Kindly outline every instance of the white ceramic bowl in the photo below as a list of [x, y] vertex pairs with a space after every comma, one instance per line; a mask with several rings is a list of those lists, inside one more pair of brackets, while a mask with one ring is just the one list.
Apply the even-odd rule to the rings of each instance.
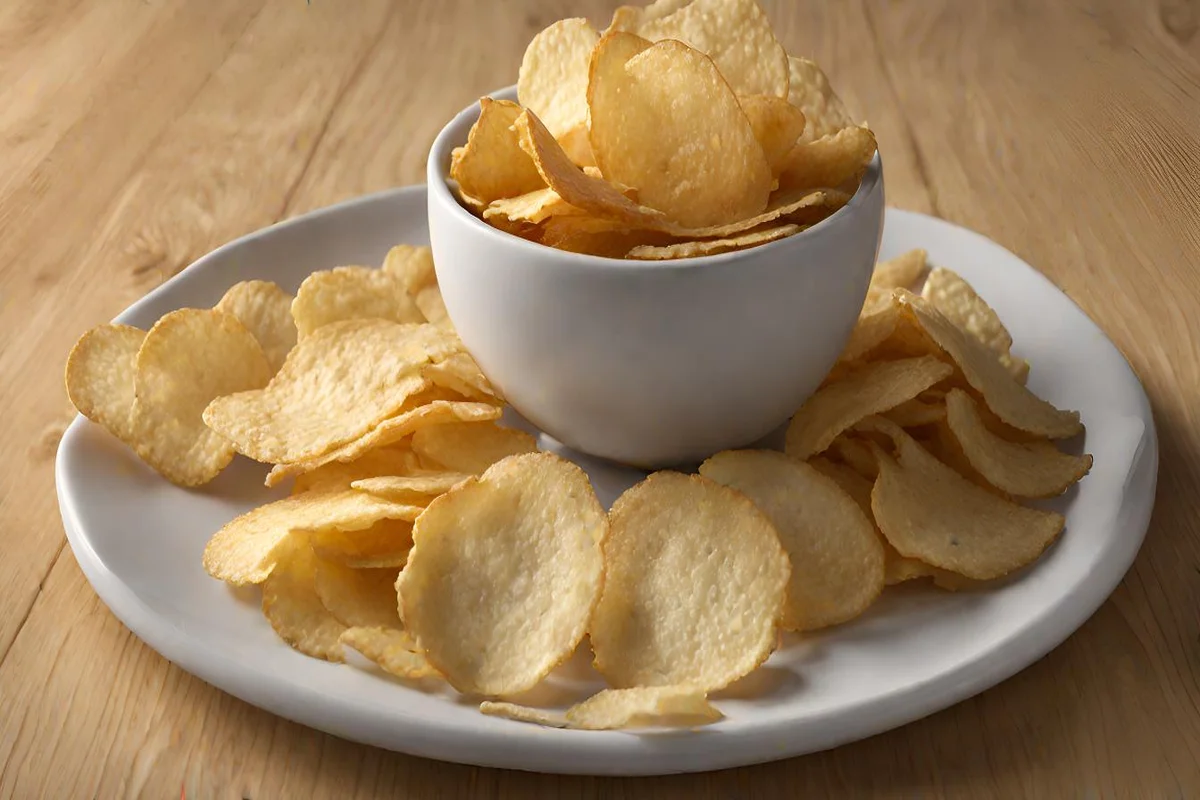
[[[496, 230], [461, 207], [447, 183], [451, 149], [464, 143], [478, 113], [477, 103], [456, 116], [435, 139], [428, 160], [428, 219], [436, 271], [447, 310], [462, 339], [483, 370], [516, 410], [554, 438], [584, 453], [639, 466], [656, 467], [697, 461], [717, 451], [751, 444], [784, 422], [818, 386], [844, 345], [863, 303], [882, 231], [884, 192], [881, 162], [877, 153], [850, 202], [822, 223], [798, 235], [740, 252], [666, 262], [625, 261], [563, 252]], [[494, 96], [513, 98], [511, 88]]]

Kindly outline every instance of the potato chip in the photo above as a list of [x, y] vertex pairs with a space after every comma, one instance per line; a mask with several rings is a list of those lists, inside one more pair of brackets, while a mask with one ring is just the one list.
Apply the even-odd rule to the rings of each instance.
[[872, 480], [865, 477], [848, 464], [831, 460], [822, 456], [816, 456], [809, 459], [807, 463], [819, 472], [832, 480], [848, 495], [856, 502], [867, 517], [873, 520], [870, 504], [870, 497], [873, 486]]
[[414, 295], [425, 287], [436, 284], [436, 277], [431, 248], [427, 246], [397, 245], [390, 249], [382, 266], [383, 270], [397, 277], [410, 295]]
[[306, 338], [319, 328], [334, 322], [357, 319], [382, 319], [400, 323], [421, 323], [426, 320], [407, 292], [401, 279], [392, 272], [369, 267], [349, 266], [314, 272], [303, 281], [292, 304], [291, 311], [300, 339]]
[[900, 288], [911, 289], [924, 274], [927, 268], [927, 251], [918, 248], [906, 252], [894, 258], [878, 262], [871, 275], [870, 288], [886, 291], [889, 298], [892, 289]]
[[525, 221], [533, 223], [540, 223], [551, 216], [570, 215], [581, 215], [585, 212], [569, 204], [552, 188], [546, 187], [516, 197], [499, 199], [490, 203], [483, 213], [483, 218], [489, 221], [500, 216], [512, 221]]
[[590, 139], [598, 166], [606, 177], [637, 188], [640, 203], [663, 212], [671, 220], [687, 228], [722, 224], [756, 215], [765, 209], [773, 180], [770, 167], [736, 98], [709, 57], [676, 41], [662, 41], [629, 58], [624, 47], [606, 47], [609, 37], [626, 37], [630, 34], [611, 34], [602, 39], [594, 54], [589, 89]]
[[500, 701], [485, 701], [480, 704], [479, 709], [482, 714], [517, 721], [541, 725], [546, 727], [561, 728], [569, 727], [564, 715], [536, 708]]
[[416, 647], [411, 635], [404, 631], [393, 627], [350, 627], [341, 636], [340, 643], [352, 648], [376, 664], [385, 672], [404, 679], [416, 679], [430, 677], [439, 677], [439, 673]]
[[293, 494], [313, 490], [349, 489], [354, 481], [383, 475], [399, 475], [412, 474], [421, 469], [420, 460], [405, 443], [371, 450], [352, 461], [333, 461], [311, 471], [298, 475], [293, 490]]
[[146, 336], [145, 331], [125, 325], [109, 324], [96, 327], [83, 334], [73, 348], [68, 358], [65, 373], [65, 383], [70, 400], [79, 412], [126, 443], [132, 442], [132, 410], [135, 398], [135, 364], [138, 351]]
[[614, 12], [611, 23], [605, 32], [614, 31], [621, 31], [636, 32], [639, 27], [651, 21], [668, 16], [690, 4], [693, 0], [656, 0], [645, 7], [623, 6], [617, 8]]
[[503, 399], [483, 374], [475, 360], [468, 353], [462, 352], [450, 356], [442, 361], [426, 365], [421, 374], [435, 386], [448, 390], [473, 401], [503, 404]]
[[513, 455], [537, 452], [537, 443], [533, 436], [523, 431], [500, 426], [492, 422], [464, 422], [438, 425], [420, 429], [413, 436], [412, 448], [421, 458], [426, 467], [439, 467], [448, 471], [478, 475], [503, 458]]
[[803, 57], [789, 57], [789, 76], [788, 102], [802, 111], [807, 121], [801, 139], [807, 142], [833, 135], [841, 130], [855, 125], [854, 121], [833, 89], [826, 75], [815, 62]]
[[397, 568], [367, 569], [354, 569], [339, 563], [315, 558], [314, 586], [321, 603], [342, 625], [349, 627], [361, 626], [372, 627], [398, 627], [400, 623], [397, 595], [394, 586], [398, 573]]
[[838, 382], [825, 385], [809, 398], [793, 417], [787, 431], [785, 448], [789, 456], [803, 460], [825, 450], [837, 435], [867, 416], [885, 411], [910, 399], [954, 373], [950, 365], [931, 355], [901, 360], [869, 363]]
[[1059, 410], [1018, 383], [989, 350], [976, 339], [958, 328], [924, 299], [908, 293], [902, 293], [898, 298], [911, 319], [958, 365], [968, 383], [981, 395], [988, 406], [1002, 421], [1020, 430], [1054, 439], [1071, 437], [1083, 430], [1078, 412]]
[[383, 320], [358, 319], [333, 323], [320, 328], [300, 341], [281, 369], [264, 389], [217, 397], [204, 412], [204, 422], [231, 442], [240, 453], [267, 463], [293, 462], [312, 458], [358, 438], [397, 413], [411, 396], [427, 387], [419, 369], [462, 350], [461, 342], [451, 333], [431, 325], [400, 324]]
[[880, 473], [872, 493], [874, 519], [889, 542], [900, 554], [978, 580], [995, 579], [1036, 560], [1063, 529], [1064, 519], [1060, 514], [1021, 507], [974, 485], [932, 456], [899, 427], [877, 419], [881, 424], [876, 428], [892, 437], [897, 454], [895, 458], [877, 447]]
[[699, 257], [752, 247], [787, 237], [798, 233], [802, 230], [801, 226], [788, 224], [749, 232], [722, 239], [682, 242], [664, 246], [638, 245], [629, 250], [627, 257], [632, 259], [647, 260], [663, 260]]
[[770, 95], [738, 96], [738, 101], [750, 124], [752, 130], [764, 153], [773, 175], [778, 175], [787, 164], [791, 152], [804, 130], [805, 122], [803, 112], [783, 98]]
[[351, 487], [389, 500], [419, 505], [427, 503], [436, 497], [448, 491], [471, 476], [463, 473], [447, 472], [440, 472], [415, 475], [370, 477], [355, 481]]
[[644, 16], [635, 33], [651, 41], [677, 40], [705, 54], [712, 59], [723, 78], [737, 93], [747, 95], [770, 95], [782, 98], [788, 96], [789, 70], [787, 53], [776, 38], [766, 15], [754, 0], [694, 0], [674, 11], [657, 18]]
[[454, 329], [444, 302], [440, 289], [436, 284], [420, 289], [415, 298], [415, 302], [424, 319], [430, 323], [451, 331]]
[[964, 279], [948, 269], [936, 268], [930, 272], [922, 290], [922, 296], [958, 327], [977, 339], [989, 349], [995, 352], [1004, 366], [1018, 382], [1024, 383], [1029, 371], [1028, 361], [1011, 356], [1012, 337], [995, 312], [974, 290]]
[[344, 655], [339, 639], [346, 627], [322, 604], [315, 587], [316, 559], [305, 536], [293, 534], [284, 538], [276, 549], [277, 564], [262, 584], [262, 610], [275, 632], [293, 648], [307, 655], [335, 662], [344, 661]]
[[436, 499], [420, 517], [414, 530], [415, 545], [397, 584], [405, 623], [431, 663], [461, 692], [485, 695], [511, 695], [531, 688], [575, 650], [585, 632], [605, 574], [601, 549], [607, 530], [607, 520], [585, 473], [576, 466], [548, 452], [509, 457]]
[[1075, 456], [1060, 452], [1052, 443], [1042, 441], [1023, 443], [1007, 441], [988, 430], [973, 399], [965, 391], [954, 389], [946, 397], [947, 422], [970, 464], [992, 485], [1011, 495], [1023, 497], [1050, 497], [1060, 494], [1087, 474], [1093, 464], [1091, 455]]
[[878, 468], [873, 454], [869, 447], [861, 440], [851, 437], [846, 434], [841, 434], [833, 440], [828, 449], [830, 453], [834, 455], [843, 463], [865, 478], [873, 482], [878, 475]]
[[771, 522], [744, 496], [705, 477], [660, 471], [625, 492], [614, 504], [610, 513], [610, 534], [604, 550], [606, 572], [603, 591], [589, 630], [597, 670], [616, 688], [689, 684], [701, 690], [716, 690], [749, 673], [764, 661], [778, 644], [777, 628], [792, 567]]
[[518, 136], [512, 127], [523, 110], [516, 103], [484, 97], [480, 101], [480, 117], [471, 128], [466, 145], [453, 151], [449, 176], [458, 183], [462, 192], [485, 206], [497, 199], [524, 194], [543, 187], [545, 183], [531, 159], [520, 147]]
[[354, 490], [309, 492], [257, 507], [226, 524], [207, 543], [203, 559], [204, 568], [212, 577], [236, 585], [256, 584], [265, 580], [275, 566], [278, 556], [277, 549], [290, 532], [300, 530], [314, 532], [332, 529], [350, 531], [367, 528], [382, 519], [415, 519], [424, 509], [387, 501]]
[[[972, 483], [996, 494], [1003, 494], [976, 470], [966, 456], [944, 419], [921, 431], [918, 440], [922, 447], [929, 453]], [[874, 426], [874, 418], [863, 419], [860, 425], [867, 426]]]
[[844, 205], [850, 196], [838, 190], [803, 190], [784, 190], [773, 193], [767, 207], [762, 213], [730, 223], [702, 228], [685, 228], [677, 226], [660, 226], [673, 235], [690, 238], [727, 237], [781, 219], [791, 220], [797, 223], [814, 224]]
[[136, 396], [131, 414], [131, 433], [135, 449], [140, 458], [173, 483], [184, 486], [197, 486], [212, 480], [233, 459], [234, 449], [224, 437], [206, 427], [202, 415], [209, 402], [223, 395], [263, 387], [271, 377], [271, 367], [262, 349], [251, 333], [233, 315], [217, 310], [182, 309], [164, 315], [146, 335], [136, 358], [134, 383]]
[[692, 727], [714, 723], [723, 718], [722, 713], [709, 703], [704, 692], [691, 686], [647, 686], [643, 687], [604, 690], [567, 710], [565, 718], [571, 727], [588, 730], [606, 730], [655, 725], [670, 725]]
[[[401, 568], [405, 565], [412, 546], [412, 521], [403, 519], [382, 519], [366, 528], [352, 531], [333, 529], [321, 530], [310, 535], [315, 554], [321, 559], [355, 569], [380, 568]], [[403, 516], [415, 517], [410, 511]], [[424, 509], [414, 506], [418, 512]]]
[[[595, 160], [591, 148], [589, 137], [588, 127], [586, 123], [575, 126], [556, 138], [563, 150], [574, 164], [587, 170], [595, 168]], [[630, 196], [629, 191], [622, 191], [626, 196]], [[591, 177], [599, 177], [598, 174]], [[636, 200], [636, 196], [631, 198]]]
[[588, 113], [587, 90], [590, 55], [600, 36], [585, 18], [560, 19], [537, 34], [527, 46], [518, 74], [517, 87], [519, 104], [536, 114], [556, 138], [562, 137], [581, 125], [586, 125]]
[[281, 367], [288, 353], [296, 343], [298, 334], [291, 314], [292, 296], [270, 281], [253, 280], [236, 283], [229, 289], [215, 307], [236, 317], [251, 333], [259, 343], [268, 359], [273, 374]]
[[781, 626], [788, 630], [810, 630], [845, 622], [861, 614], [876, 598], [884, 586], [884, 552], [871, 519], [837, 483], [810, 466], [775, 451], [725, 451], [712, 456], [699, 467], [700, 474], [746, 495], [771, 521], [792, 564]]
[[885, 417], [904, 428], [918, 427], [938, 422], [946, 417], [946, 408], [943, 402], [928, 402], [918, 398], [913, 398], [903, 402], [883, 413]]
[[874, 156], [876, 149], [875, 136], [868, 128], [853, 126], [811, 142], [803, 142], [796, 145], [788, 157], [786, 166], [779, 175], [780, 188], [835, 188], [859, 179]]
[[852, 362], [863, 358], [884, 342], [893, 334], [900, 319], [899, 307], [894, 304], [890, 303], [872, 308], [865, 308], [859, 317], [839, 358], [840, 363]]

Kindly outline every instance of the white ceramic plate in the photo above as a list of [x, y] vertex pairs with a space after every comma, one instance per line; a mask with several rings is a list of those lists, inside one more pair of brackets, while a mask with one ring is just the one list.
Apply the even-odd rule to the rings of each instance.
[[[1047, 653], [1081, 625], [1113, 590], [1136, 556], [1150, 517], [1157, 475], [1157, 445], [1148, 401], [1127, 363], [1099, 329], [1050, 282], [1010, 253], [979, 235], [919, 214], [891, 210], [887, 215], [881, 258], [918, 246], [928, 249], [933, 262], [959, 270], [998, 311], [1013, 333], [1018, 353], [1032, 360], [1031, 388], [1058, 405], [1081, 410], [1096, 467], [1077, 488], [1050, 504], [1067, 514], [1067, 531], [1033, 568], [991, 591], [954, 595], [917, 585], [892, 588], [862, 619], [820, 635], [787, 640], [765, 668], [715, 698], [728, 718], [698, 732], [650, 733], [563, 731], [490, 718], [444, 689], [418, 690], [356, 666], [330, 664], [297, 654], [276, 638], [258, 608], [258, 591], [233, 591], [204, 574], [200, 555], [209, 536], [234, 515], [282, 494], [261, 488], [265, 467], [241, 459], [203, 490], [186, 491], [163, 481], [98, 427], [79, 417], [66, 433], [58, 453], [56, 486], [71, 548], [97, 593], [133, 632], [181, 668], [246, 701], [293, 720], [351, 739], [435, 759], [548, 772], [630, 775], [709, 770], [772, 760], [827, 748], [903, 725], [991, 687]], [[184, 306], [211, 307], [236, 280], [265, 277], [293, 291], [310, 271], [348, 263], [379, 264], [391, 244], [426, 242], [425, 190], [417, 186], [358, 199], [260, 231], [212, 252], [128, 309], [118, 321], [146, 328], [165, 312]], [[601, 686], [581, 653], [535, 699], [562, 702]], [[606, 504], [640, 474], [577, 458], [588, 471]]]

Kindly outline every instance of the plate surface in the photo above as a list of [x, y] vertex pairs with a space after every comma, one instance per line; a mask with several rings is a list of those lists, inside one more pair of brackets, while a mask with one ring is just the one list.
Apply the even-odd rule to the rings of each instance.
[[[1047, 653], [1083, 623], [1113, 590], [1136, 556], [1150, 517], [1157, 475], [1157, 445], [1149, 404], [1135, 376], [1112, 343], [1063, 293], [1014, 255], [979, 235], [921, 214], [888, 210], [880, 258], [923, 246], [933, 262], [958, 270], [999, 313], [1015, 337], [1015, 352], [1032, 360], [1030, 388], [1060, 406], [1079, 409], [1087, 426], [1085, 449], [1096, 457], [1093, 472], [1067, 495], [1048, 504], [1067, 514], [1067, 531], [1033, 568], [986, 592], [951, 594], [912, 584], [890, 589], [864, 617], [832, 631], [786, 642], [762, 670], [713, 698], [728, 718], [702, 731], [646, 734], [554, 730], [488, 717], [447, 690], [410, 688], [367, 669], [331, 664], [297, 654], [276, 638], [258, 608], [258, 590], [233, 591], [204, 574], [200, 558], [208, 537], [232, 516], [285, 493], [262, 488], [265, 467], [240, 458], [215, 481], [201, 490], [182, 490], [162, 480], [98, 427], [78, 417], [61, 442], [56, 475], [61, 512], [73, 553], [98, 594], [124, 624], [163, 656], [222, 690], [277, 714], [342, 737], [426, 757], [474, 764], [550, 772], [629, 775], [711, 770], [789, 757], [863, 738], [920, 718], [995, 685]], [[209, 254], [124, 312], [117, 321], [145, 328], [173, 308], [211, 306], [237, 280], [264, 277], [293, 292], [308, 272], [342, 264], [378, 264], [393, 243], [426, 243], [425, 188], [413, 187], [356, 199], [255, 233]], [[528, 700], [563, 703], [601, 686], [581, 652]], [[605, 504], [642, 474], [565, 453], [588, 470]]]

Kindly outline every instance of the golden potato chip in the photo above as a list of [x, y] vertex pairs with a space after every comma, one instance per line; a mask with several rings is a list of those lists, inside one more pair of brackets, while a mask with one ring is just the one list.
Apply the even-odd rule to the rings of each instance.
[[421, 469], [420, 460], [405, 443], [371, 450], [352, 461], [333, 461], [311, 471], [298, 475], [292, 493], [314, 490], [349, 489], [354, 481], [384, 475], [399, 475], [412, 474]]
[[171, 482], [184, 486], [197, 486], [212, 480], [233, 459], [234, 449], [222, 435], [207, 428], [202, 417], [206, 406], [215, 398], [245, 390], [255, 390], [267, 384], [272, 369], [256, 338], [232, 315], [218, 310], [183, 309], [165, 314], [146, 335], [136, 358], [134, 385], [136, 395], [131, 414], [131, 434], [137, 455]]
[[590, 55], [600, 36], [585, 18], [560, 19], [537, 34], [528, 45], [519, 69], [517, 84], [518, 103], [538, 116], [555, 137], [562, 137], [581, 125], [586, 125], [588, 113], [587, 90]]
[[550, 453], [516, 455], [497, 463], [481, 476], [462, 483], [433, 502], [418, 520], [414, 530], [415, 545], [397, 584], [405, 624], [431, 663], [461, 692], [485, 695], [513, 694], [531, 688], [575, 650], [585, 632], [605, 574], [601, 549], [607, 530], [607, 520], [585, 473], [576, 466]]
[[346, 627], [364, 626], [369, 627], [398, 627], [400, 623], [397, 595], [394, 586], [398, 573], [397, 568], [367, 569], [355, 569], [336, 562], [314, 558], [315, 569], [314, 584], [316, 592], [325, 609]]
[[428, 677], [439, 677], [439, 673], [416, 647], [412, 637], [405, 631], [392, 627], [351, 627], [340, 636], [341, 643], [352, 648], [376, 664], [385, 672], [404, 679], [416, 679]]
[[782, 98], [788, 95], [789, 69], [787, 53], [776, 38], [766, 14], [754, 0], [694, 0], [674, 11], [655, 18], [660, 12], [644, 15], [635, 33], [651, 41], [677, 40], [705, 54], [712, 59], [723, 78], [737, 93], [748, 95], [770, 95]]
[[615, 688], [689, 684], [700, 690], [716, 690], [751, 672], [767, 658], [778, 644], [777, 624], [781, 615], [791, 566], [771, 521], [744, 496], [705, 477], [660, 471], [625, 492], [611, 508], [609, 537], [604, 549], [606, 571], [603, 589], [589, 632], [597, 669]]
[[810, 142], [803, 142], [796, 145], [788, 157], [786, 166], [779, 175], [780, 188], [835, 188], [851, 181], [858, 181], [877, 151], [874, 133], [865, 127], [851, 126], [829, 136]]
[[898, 553], [976, 580], [996, 579], [1037, 559], [1063, 529], [1064, 519], [1060, 514], [1021, 507], [974, 485], [932, 456], [899, 427], [876, 418], [878, 429], [891, 437], [897, 453], [895, 458], [876, 446], [880, 472], [872, 494], [872, 506], [877, 525]]
[[455, 423], [474, 423], [499, 419], [503, 410], [492, 403], [436, 400], [418, 406], [385, 420], [360, 438], [313, 458], [277, 464], [269, 473], [265, 482], [267, 486], [275, 486], [287, 478], [308, 472], [336, 461], [353, 462], [372, 450], [393, 445], [416, 432], [429, 427]]
[[589, 87], [590, 139], [597, 164], [606, 177], [637, 188], [640, 203], [663, 212], [671, 220], [685, 227], [702, 227], [727, 223], [759, 214], [766, 207], [773, 180], [767, 161], [733, 92], [707, 56], [676, 41], [664, 40], [628, 58], [626, 48], [605, 46], [611, 37], [629, 37], [621, 33], [606, 35], [594, 53]]
[[836, 190], [787, 189], [774, 192], [766, 209], [758, 215], [726, 224], [700, 228], [663, 227], [671, 234], [688, 238], [719, 237], [728, 236], [781, 219], [806, 225], [815, 224], [843, 206], [849, 199], [849, 194]]
[[360, 319], [333, 323], [319, 328], [296, 345], [282, 368], [263, 389], [218, 397], [204, 411], [204, 423], [232, 442], [237, 451], [262, 462], [279, 463], [309, 459], [357, 439], [399, 411], [410, 396], [427, 388], [419, 369], [463, 349], [455, 334], [431, 325], [400, 324], [384, 320]]
[[911, 289], [925, 273], [927, 266], [927, 251], [918, 248], [906, 252], [894, 258], [878, 262], [871, 276], [870, 287], [887, 292], [890, 299], [892, 289], [898, 288]]
[[752, 247], [787, 237], [798, 233], [802, 230], [801, 226], [788, 224], [744, 233], [723, 239], [705, 240], [682, 242], [664, 246], [639, 245], [632, 248], [627, 254], [627, 258], [643, 260], [663, 260], [699, 257]]
[[431, 248], [427, 246], [397, 245], [390, 249], [382, 266], [383, 270], [397, 277], [410, 295], [414, 295], [425, 287], [436, 284], [436, 277]]
[[884, 587], [884, 552], [871, 519], [837, 483], [810, 466], [775, 451], [722, 451], [702, 463], [699, 474], [744, 493], [771, 521], [792, 564], [781, 626], [787, 630], [810, 630], [841, 623], [860, 615], [876, 598]]
[[439, 467], [449, 471], [478, 475], [500, 460], [509, 456], [537, 451], [536, 439], [524, 431], [500, 426], [492, 422], [463, 422], [438, 425], [420, 429], [413, 435], [412, 448], [428, 467]]
[[1023, 443], [1007, 441], [988, 430], [973, 399], [965, 391], [954, 389], [945, 398], [948, 425], [970, 464], [992, 485], [1011, 495], [1023, 497], [1050, 497], [1060, 494], [1087, 474], [1093, 464], [1091, 455], [1075, 456], [1060, 452], [1052, 443], [1041, 441]]
[[989, 349], [995, 352], [1004, 366], [1018, 382], [1024, 383], [1030, 366], [1027, 361], [1011, 355], [1012, 338], [994, 310], [976, 293], [969, 283], [950, 270], [938, 267], [931, 271], [922, 290], [922, 296], [958, 327], [977, 339]]
[[146, 336], [145, 331], [125, 325], [109, 324], [99, 326], [88, 331], [77, 341], [68, 358], [65, 373], [65, 384], [71, 402], [79, 412], [126, 443], [132, 442], [132, 413], [135, 397], [135, 368], [137, 353]]
[[478, 708], [483, 715], [499, 717], [515, 721], [537, 724], [547, 727], [566, 728], [568, 725], [564, 715], [560, 713], [549, 712], [545, 710], [501, 701], [483, 701]]
[[828, 448], [829, 452], [860, 475], [873, 482], [878, 475], [878, 468], [873, 454], [870, 449], [863, 441], [851, 437], [846, 434], [842, 434], [835, 438]]
[[251, 333], [259, 343], [271, 366], [272, 375], [281, 367], [287, 355], [297, 342], [297, 330], [291, 314], [292, 296], [273, 282], [257, 280], [238, 282], [229, 289], [215, 307], [236, 317]]
[[421, 372], [433, 385], [451, 391], [469, 400], [499, 404], [503, 404], [503, 399], [483, 374], [475, 360], [468, 353], [462, 352], [450, 356], [442, 361], [426, 365]]
[[693, 0], [656, 0], [645, 7], [623, 6], [617, 8], [614, 12], [611, 23], [605, 32], [618, 31], [636, 32], [639, 27], [651, 21], [665, 17], [687, 6]]
[[704, 692], [691, 686], [646, 686], [640, 687], [604, 690], [567, 710], [565, 718], [571, 727], [588, 730], [605, 730], [654, 725], [670, 725], [692, 727], [714, 723], [723, 718], [723, 714], [709, 703]]
[[436, 497], [448, 491], [471, 476], [463, 473], [449, 472], [439, 472], [413, 475], [372, 477], [354, 481], [351, 487], [389, 500], [423, 506]]
[[[321, 559], [356, 569], [379, 568], [402, 568], [405, 564], [412, 547], [412, 521], [403, 519], [381, 519], [365, 529], [350, 531], [327, 529], [310, 534], [314, 553]], [[405, 517], [414, 517], [410, 511]], [[424, 509], [414, 507], [419, 511]]]
[[931, 355], [895, 361], [869, 363], [838, 382], [825, 385], [809, 398], [793, 417], [786, 433], [786, 452], [794, 458], [804, 460], [825, 450], [837, 435], [863, 418], [892, 408], [924, 391], [954, 373], [950, 365]]
[[453, 150], [450, 175], [458, 184], [462, 192], [485, 206], [494, 200], [524, 194], [543, 187], [545, 183], [531, 159], [520, 147], [517, 133], [511, 128], [523, 110], [516, 103], [484, 97], [480, 101], [481, 110], [479, 118], [471, 129], [466, 146]]
[[900, 313], [897, 305], [889, 303], [871, 308], [865, 308], [859, 317], [839, 358], [839, 363], [853, 362], [866, 356], [877, 347], [885, 342], [893, 334], [900, 319]]
[[1083, 430], [1078, 412], [1060, 410], [1031, 392], [1014, 378], [983, 344], [957, 327], [925, 300], [910, 293], [900, 293], [899, 300], [910, 317], [958, 366], [966, 380], [982, 397], [992, 411], [1004, 422], [1020, 430], [1054, 439], [1071, 437]]
[[293, 648], [307, 655], [335, 662], [344, 661], [344, 655], [339, 639], [346, 627], [322, 604], [315, 587], [316, 559], [304, 535], [293, 534], [284, 538], [276, 549], [277, 564], [262, 584], [262, 610], [275, 632]]
[[918, 398], [913, 398], [903, 402], [882, 414], [884, 416], [904, 428], [917, 427], [938, 422], [946, 417], [946, 408], [943, 402], [928, 402]]
[[843, 103], [832, 88], [826, 75], [815, 62], [803, 57], [789, 57], [789, 76], [788, 101], [802, 111], [807, 122], [801, 138], [804, 142], [811, 141], [835, 134], [841, 130], [854, 126], [855, 122], [846, 109]]
[[[994, 493], [1003, 495], [974, 468], [951, 431], [947, 422], [943, 419], [921, 432], [919, 442], [924, 449], [940, 461], [974, 484]], [[875, 418], [866, 418], [859, 424], [865, 427], [875, 427]]]
[[870, 503], [870, 497], [873, 486], [872, 480], [864, 476], [851, 466], [845, 463], [833, 461], [823, 456], [816, 456], [809, 459], [807, 463], [819, 472], [832, 480], [848, 495], [855, 501], [866, 516], [873, 521]]
[[768, 95], [738, 96], [738, 101], [750, 124], [756, 139], [762, 148], [773, 175], [778, 175], [787, 164], [791, 152], [804, 130], [805, 118], [802, 111], [782, 97]]
[[257, 507], [226, 524], [207, 543], [203, 558], [204, 567], [212, 577], [236, 585], [256, 584], [264, 581], [276, 565], [280, 543], [293, 531], [319, 532], [330, 529], [348, 531], [365, 529], [382, 519], [415, 519], [424, 509], [391, 502], [354, 490], [309, 492]]
[[319, 328], [334, 322], [357, 319], [382, 319], [400, 323], [421, 323], [426, 320], [407, 292], [401, 279], [392, 272], [369, 267], [349, 266], [314, 272], [303, 281], [292, 304], [291, 311], [299, 336], [302, 340]]
[[424, 319], [430, 323], [446, 329], [453, 331], [453, 325], [445, 305], [440, 289], [436, 284], [421, 289], [415, 297], [415, 302]]
[[483, 211], [483, 219], [490, 221], [496, 217], [502, 216], [511, 221], [525, 221], [533, 223], [540, 223], [551, 216], [570, 215], [583, 215], [583, 211], [569, 204], [552, 188], [546, 187], [523, 195], [495, 200]]
[[[595, 160], [591, 149], [587, 123], [577, 125], [558, 137], [557, 140], [564, 151], [573, 163], [587, 170], [595, 167]], [[628, 198], [630, 192], [623, 191]], [[591, 177], [599, 177], [597, 174]]]

